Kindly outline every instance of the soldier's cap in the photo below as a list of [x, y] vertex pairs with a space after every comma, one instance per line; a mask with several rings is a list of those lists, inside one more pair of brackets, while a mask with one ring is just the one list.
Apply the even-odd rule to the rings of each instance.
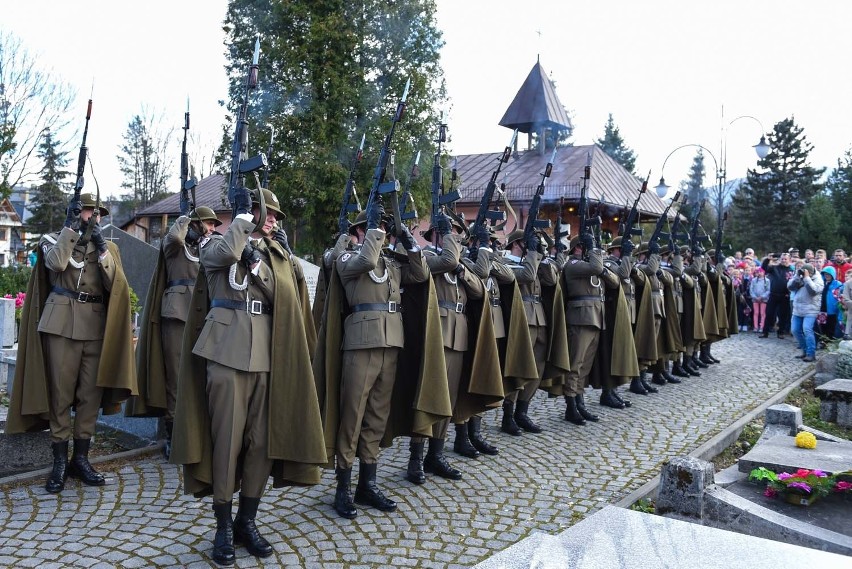
[[189, 218], [192, 221], [210, 221], [214, 222], [214, 226], [217, 227], [222, 224], [222, 222], [211, 208], [204, 206], [197, 207], [190, 213]]
[[647, 242], [641, 242], [637, 250], [637, 254], [647, 254], [649, 251], [649, 243]]
[[711, 257], [715, 258], [716, 249], [711, 249], [706, 251], [706, 255], [709, 257]]
[[682, 245], [679, 249], [680, 255], [682, 256], [686, 256], [689, 252], [689, 246], [687, 245]]
[[[366, 210], [362, 210], [356, 217], [352, 223], [349, 228], [349, 235], [355, 235], [356, 233], [355, 229], [359, 226], [364, 226], [366, 232], [367, 214]], [[381, 224], [385, 224], [386, 220], [382, 217]]]
[[609, 251], [614, 250], [612, 249], [620, 248], [622, 243], [622, 236], [617, 236], [607, 245], [606, 250]]
[[[451, 226], [457, 233], [461, 233], [465, 231], [465, 228], [460, 224], [458, 220], [453, 217], [448, 216], [451, 222]], [[434, 230], [435, 229], [433, 225], [429, 225], [431, 226], [426, 230], [421, 232], [421, 236], [427, 241], [431, 242]]]
[[671, 249], [670, 244], [666, 243], [660, 246], [660, 255], [666, 255], [670, 253], [671, 253]]
[[[267, 211], [271, 211], [274, 213], [277, 220], [283, 220], [286, 216], [280, 208], [280, 203], [276, 195], [271, 191], [265, 188], [261, 188]], [[250, 195], [251, 193], [252, 204], [259, 204], [258, 190], [251, 190]]]
[[574, 249], [577, 247], [581, 245], [581, 240], [579, 235], [576, 236], [572, 238], [571, 239], [569, 245], [569, 253], [573, 253]]
[[506, 248], [510, 248], [511, 244], [516, 241], [523, 239], [524, 235], [524, 231], [517, 229], [508, 234], [505, 240], [505, 244]]
[[89, 208], [94, 209], [97, 207], [99, 210], [99, 215], [102, 217], [109, 215], [109, 210], [103, 206], [103, 202], [98, 202], [96, 206], [96, 198], [94, 194], [90, 193], [82, 193], [80, 196], [80, 202], [83, 208]]

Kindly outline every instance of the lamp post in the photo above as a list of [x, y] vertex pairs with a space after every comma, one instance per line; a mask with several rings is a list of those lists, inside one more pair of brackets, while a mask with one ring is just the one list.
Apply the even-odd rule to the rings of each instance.
[[671, 151], [665, 159], [662, 166], [660, 182], [655, 188], [657, 194], [662, 200], [667, 195], [671, 187], [665, 183], [664, 174], [664, 169], [669, 158], [677, 151], [687, 147], [697, 147], [707, 152], [713, 160], [714, 163], [717, 182], [721, 179], [722, 173], [719, 167], [718, 162], [712, 152], [707, 148], [699, 144], [689, 143], [677, 147]]

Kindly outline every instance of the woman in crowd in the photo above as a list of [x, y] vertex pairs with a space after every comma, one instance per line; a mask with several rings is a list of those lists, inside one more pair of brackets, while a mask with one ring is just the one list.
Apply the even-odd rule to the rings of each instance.
[[836, 337], [836, 330], [838, 322], [838, 294], [836, 291], [841, 287], [841, 283], [836, 280], [836, 275], [834, 267], [829, 266], [822, 269], [821, 274], [825, 284], [821, 296], [820, 312], [818, 316], [818, 331], [820, 338], [820, 347], [824, 348], [826, 341]]
[[817, 317], [820, 311], [821, 295], [824, 285], [820, 273], [816, 272], [812, 264], [804, 264], [801, 268], [797, 270], [795, 276], [788, 281], [787, 286], [791, 293], [793, 307], [791, 328], [802, 352], [799, 358], [806, 362], [815, 362], [816, 342], [814, 327]]
[[766, 314], [766, 307], [769, 299], [770, 289], [770, 284], [767, 276], [763, 269], [758, 267], [755, 271], [750, 284], [750, 294], [752, 302], [754, 332], [763, 333]]

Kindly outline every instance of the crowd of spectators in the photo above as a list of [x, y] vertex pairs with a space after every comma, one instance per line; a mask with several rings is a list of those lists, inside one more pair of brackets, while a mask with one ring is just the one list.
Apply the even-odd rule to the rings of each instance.
[[738, 319], [741, 332], [755, 332], [765, 339], [773, 332], [781, 339], [792, 332], [803, 352], [799, 357], [811, 362], [817, 349], [823, 349], [829, 341], [841, 338], [849, 340], [852, 333], [852, 319], [849, 315], [852, 308], [852, 264], [843, 249], [836, 249], [829, 260], [826, 250], [807, 250], [800, 256], [798, 249], [792, 248], [785, 252], [770, 253], [759, 261], [751, 247], [726, 259], [725, 266], [736, 292]]

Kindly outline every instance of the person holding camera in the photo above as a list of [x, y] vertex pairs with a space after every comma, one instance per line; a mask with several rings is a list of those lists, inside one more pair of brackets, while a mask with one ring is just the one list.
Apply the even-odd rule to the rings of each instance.
[[795, 276], [788, 281], [787, 286], [793, 296], [792, 331], [798, 342], [802, 355], [796, 356], [806, 362], [815, 362], [816, 342], [814, 328], [815, 321], [820, 311], [821, 295], [824, 285], [823, 281], [820, 275], [811, 264], [806, 263], [797, 272]]
[[764, 258], [761, 267], [770, 281], [770, 292], [767, 307], [765, 324], [760, 338], [767, 338], [770, 332], [775, 325], [776, 317], [778, 321], [777, 337], [782, 340], [790, 327], [790, 293], [787, 287], [787, 283], [792, 273], [790, 262], [790, 255], [786, 253], [780, 253]]

